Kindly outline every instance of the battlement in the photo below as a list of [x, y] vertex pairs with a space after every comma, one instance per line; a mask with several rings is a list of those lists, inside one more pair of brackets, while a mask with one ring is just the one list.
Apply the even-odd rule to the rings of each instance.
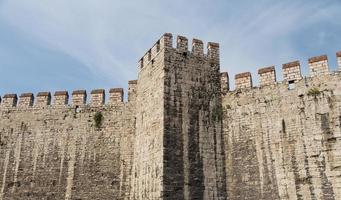
[[177, 36], [176, 42], [176, 46], [174, 48], [173, 46], [173, 35], [170, 33], [165, 33], [145, 54], [139, 61], [138, 64], [140, 70], [150, 62], [153, 62], [153, 59], [158, 55], [161, 50], [167, 48], [171, 48], [175, 49], [180, 52], [187, 52], [199, 57], [205, 57], [209, 59], [214, 62], [219, 62], [220, 53], [219, 52], [219, 45], [218, 43], [210, 42], [207, 43], [207, 52], [205, 55], [204, 49], [204, 45], [202, 41], [203, 40], [195, 39], [195, 37], [192, 41], [192, 47], [190, 51], [189, 48], [189, 43], [187, 38], [181, 35]]
[[16, 94], [8, 94], [4, 95], [1, 103], [1, 107], [4, 108], [8, 108], [16, 106], [17, 104], [18, 99]]
[[101, 106], [101, 105], [105, 104], [105, 90], [103, 89], [96, 89], [91, 91], [91, 105], [95, 107], [97, 106]]
[[336, 53], [337, 58], [338, 70], [341, 71], [341, 51]]
[[68, 92], [66, 91], [57, 91], [56, 93], [55, 91], [54, 98], [55, 96], [54, 101], [54, 105], [57, 106], [63, 106], [68, 104], [69, 96]]
[[34, 97], [33, 93], [24, 93], [20, 95], [19, 100], [19, 105], [17, 106], [24, 108], [32, 106], [34, 101]]
[[113, 88], [115, 89], [110, 89], [109, 94], [109, 102], [114, 103], [119, 102], [123, 102], [124, 90], [121, 88]]
[[[283, 81], [278, 82], [276, 78], [276, 71], [275, 66], [266, 67], [258, 70], [259, 82], [259, 87], [262, 87], [271, 85], [275, 85], [279, 83], [288, 84], [288, 85], [296, 83], [302, 79], [301, 69], [301, 65], [299, 61], [294, 61], [287, 63], [283, 64], [282, 67]], [[309, 77], [316, 77], [325, 76], [330, 74], [329, 69], [328, 59], [327, 55], [322, 55], [314, 57], [308, 59]], [[235, 86], [236, 90], [248, 88], [253, 88], [252, 76], [250, 72], [246, 72], [235, 75]], [[221, 77], [222, 88], [227, 88], [229, 80], [227, 75]], [[341, 51], [336, 53], [338, 68], [338, 70], [341, 71]]]
[[327, 55], [321, 55], [323, 56], [318, 56], [311, 58], [308, 60], [309, 66], [310, 74], [313, 78], [313, 76], [323, 75], [327, 75], [329, 72], [328, 60]]
[[250, 72], [245, 72], [243, 73], [237, 74], [235, 75], [235, 79], [236, 89], [248, 88], [252, 87], [252, 77]]
[[51, 93], [49, 92], [40, 92], [37, 94], [36, 101], [36, 106], [39, 107], [45, 107], [50, 105], [51, 103]]
[[273, 66], [270, 67], [262, 68], [258, 70], [258, 72], [260, 79], [260, 85], [263, 86], [268, 85], [275, 84], [276, 80], [276, 76], [275, 67]]
[[[56, 91], [54, 94], [52, 100], [51, 92], [38, 92], [35, 98], [34, 93], [25, 93], [21, 94], [18, 99], [17, 94], [6, 94], [1, 98], [0, 96], [0, 109], [5, 109], [16, 108], [20, 109], [35, 108], [59, 107], [72, 106], [78, 107], [79, 106], [85, 106], [98, 107], [106, 105], [124, 105], [124, 92], [123, 88], [111, 88], [109, 91], [109, 99], [107, 103], [106, 102], [105, 96], [106, 93], [104, 89], [95, 89], [91, 91], [91, 97], [88, 103], [87, 90], [76, 90], [72, 92], [72, 100], [70, 105], [69, 102], [69, 91]], [[136, 92], [137, 80], [129, 81], [128, 102], [134, 101], [136, 97]]]
[[283, 79], [283, 81], [290, 83], [291, 82], [295, 82], [301, 79], [302, 79], [301, 70], [300, 62], [298, 61], [294, 61], [282, 65]]

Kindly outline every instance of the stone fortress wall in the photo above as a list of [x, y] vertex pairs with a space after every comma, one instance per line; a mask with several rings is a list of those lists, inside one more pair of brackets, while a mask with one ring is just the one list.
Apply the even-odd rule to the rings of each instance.
[[[52, 99], [50, 92], [40, 92], [35, 96], [31, 93], [4, 95], [0, 102], [0, 200], [21, 199], [152, 199], [341, 199], [341, 88], [339, 71], [329, 73], [327, 56], [320, 56], [309, 59], [310, 77], [302, 77], [300, 63], [296, 61], [282, 65], [283, 81], [277, 81], [274, 66], [263, 68], [258, 71], [260, 86], [253, 86], [250, 72], [235, 75], [235, 90], [231, 92], [228, 73], [220, 71], [219, 43], [208, 43], [206, 52], [202, 40], [194, 39], [189, 50], [188, 38], [181, 36], [176, 37], [174, 48], [172, 33], [163, 35], [141, 59], [138, 64], [139, 69], [138, 80], [129, 81], [128, 101], [123, 103], [123, 88], [109, 89], [109, 102], [105, 102], [105, 91], [101, 89], [93, 90], [88, 102], [86, 90], [73, 91], [70, 105], [68, 91], [55, 92]], [[103, 118], [98, 126], [93, 118], [99, 113]], [[341, 72], [341, 51], [337, 55], [339, 68]]]
[[[69, 105], [69, 95], [67, 91], [56, 91], [52, 100], [50, 92], [39, 92], [34, 99], [33, 93], [27, 93], [20, 95], [19, 100], [15, 94], [4, 95], [0, 107], [0, 199], [91, 199], [122, 199], [130, 194], [130, 177], [132, 162], [132, 139], [135, 131], [134, 108], [134, 101], [136, 94], [137, 81], [129, 81], [128, 102], [123, 102], [123, 89], [117, 88], [109, 90], [109, 102], [105, 105], [105, 91], [101, 89], [91, 91], [91, 102], [87, 105], [87, 93], [83, 90], [72, 91], [72, 101]], [[104, 119], [99, 127], [95, 127], [94, 116], [99, 111]]]
[[[326, 55], [314, 57], [308, 60], [310, 77], [302, 77], [300, 62], [296, 61], [282, 65], [283, 81], [276, 81], [275, 66], [258, 69], [259, 86], [253, 88], [251, 74], [247, 72], [235, 75], [235, 90], [230, 92], [228, 87], [223, 88], [224, 137], [226, 157], [226, 167], [229, 199], [341, 199], [341, 83], [341, 51], [337, 55], [339, 70], [334, 72], [329, 72], [328, 60]], [[228, 75], [223, 72], [221, 80], [222, 84], [228, 85]]]

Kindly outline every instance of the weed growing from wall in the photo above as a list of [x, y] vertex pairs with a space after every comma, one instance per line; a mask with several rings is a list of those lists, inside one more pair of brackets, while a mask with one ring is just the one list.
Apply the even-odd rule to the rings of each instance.
[[94, 116], [95, 127], [98, 129], [102, 126], [103, 120], [104, 118], [102, 113], [100, 112], [96, 112], [96, 114]]
[[307, 95], [310, 96], [314, 96], [314, 97], [318, 96], [321, 92], [318, 88], [314, 87], [315, 88], [311, 88], [308, 92]]

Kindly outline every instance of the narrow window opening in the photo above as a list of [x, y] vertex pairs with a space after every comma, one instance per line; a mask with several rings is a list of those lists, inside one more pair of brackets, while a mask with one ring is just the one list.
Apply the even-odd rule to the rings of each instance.
[[75, 112], [78, 113], [81, 111], [80, 107], [78, 106], [75, 107]]
[[295, 82], [296, 81], [292, 80], [288, 82], [288, 90], [292, 90], [295, 89]]
[[144, 66], [144, 61], [142, 57], [140, 60], [140, 68], [142, 69]]
[[285, 134], [286, 132], [286, 124], [283, 118], [282, 123], [282, 133]]
[[148, 53], [148, 61], [152, 60], [151, 59], [151, 50], [149, 50]]
[[158, 40], [156, 44], [156, 47], [158, 53], [160, 50], [160, 40]]

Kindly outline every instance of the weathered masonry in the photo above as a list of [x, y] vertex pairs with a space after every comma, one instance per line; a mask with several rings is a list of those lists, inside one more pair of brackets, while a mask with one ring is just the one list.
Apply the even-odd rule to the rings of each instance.
[[[201, 40], [193, 39], [190, 46], [187, 37], [179, 36], [174, 39], [172, 34], [167, 33], [162, 36], [140, 60], [138, 79], [128, 82], [128, 102], [123, 101], [124, 92], [122, 88], [109, 89], [108, 95], [104, 89], [92, 90], [89, 94], [84, 90], [68, 91], [46, 92], [20, 94], [4, 94], [0, 100], [0, 200], [27, 199], [65, 199], [70, 200], [101, 199], [147, 200], [216, 199], [220, 200], [231, 199], [341, 199], [341, 75], [339, 71], [329, 72], [328, 59], [326, 55], [315, 57], [308, 60], [310, 77], [303, 77], [299, 60], [282, 65], [283, 81], [277, 81], [275, 66], [258, 69], [260, 86], [253, 86], [251, 73], [245, 72], [235, 76], [235, 90], [231, 91], [228, 72], [220, 72], [219, 44], [210, 42], [205, 46]], [[337, 55], [338, 70], [341, 70], [341, 51]]]
[[[91, 103], [85, 106], [86, 92], [81, 90], [72, 92], [72, 104], [68, 105], [69, 96], [67, 91], [59, 91], [54, 94], [54, 98], [51, 104], [51, 94], [47, 92], [39, 93], [34, 101], [33, 94], [21, 94], [18, 102], [16, 94], [4, 96], [1, 103], [0, 122], [0, 199], [105, 199], [119, 199], [129, 194], [130, 189], [130, 168], [132, 160], [131, 143], [135, 129], [133, 101], [124, 103], [117, 97], [122, 96], [121, 90], [113, 88], [110, 92], [110, 99], [108, 104], [104, 106], [104, 90], [95, 90], [91, 92]], [[95, 113], [101, 113], [102, 120], [97, 127], [94, 119]], [[136, 84], [129, 84], [131, 91], [128, 96], [134, 96]]]
[[[328, 60], [326, 54], [309, 59], [309, 65], [310, 77], [303, 77], [299, 60], [282, 65], [283, 81], [276, 81], [275, 67], [268, 67], [258, 70], [260, 86], [252, 87], [251, 73], [243, 73], [236, 76], [236, 90], [230, 91], [226, 88], [223, 93], [223, 101], [222, 105], [224, 113], [223, 119], [225, 152], [226, 156], [227, 191], [229, 199], [341, 199], [341, 81], [341, 75], [339, 71], [329, 72]], [[341, 66], [341, 53], [337, 53], [339, 70]], [[224, 78], [226, 84], [228, 79]]]

